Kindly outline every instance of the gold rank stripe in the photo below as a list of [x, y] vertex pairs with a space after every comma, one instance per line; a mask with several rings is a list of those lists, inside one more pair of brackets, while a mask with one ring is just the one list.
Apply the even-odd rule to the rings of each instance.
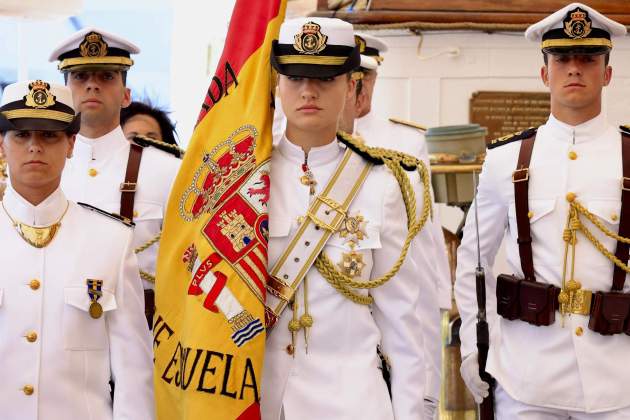
[[583, 38], [581, 39], [549, 39], [542, 42], [542, 48], [562, 47], [581, 46], [606, 46], [612, 49], [612, 41], [608, 39], [604, 38]]
[[68, 114], [60, 111], [41, 109], [16, 109], [18, 110], [3, 111], [2, 113], [7, 119], [30, 118], [44, 119], [60, 121], [69, 123], [72, 122], [75, 116], [72, 114]]
[[322, 56], [294, 55], [286, 55], [277, 57], [278, 64], [306, 64], [329, 65], [341, 65], [345, 63], [348, 57]]
[[134, 62], [132, 59], [125, 57], [76, 57], [74, 58], [69, 58], [62, 60], [59, 64], [57, 68], [61, 70], [65, 68], [80, 65], [100, 64], [107, 65], [117, 65], [132, 66]]

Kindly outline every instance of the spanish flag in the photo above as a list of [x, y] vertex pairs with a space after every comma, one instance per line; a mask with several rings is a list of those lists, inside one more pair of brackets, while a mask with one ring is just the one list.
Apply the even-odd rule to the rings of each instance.
[[265, 284], [267, 276], [269, 165], [272, 143], [273, 92], [274, 84], [269, 58], [272, 40], [277, 38], [286, 7], [286, 0], [236, 0], [223, 54], [206, 95], [200, 116], [170, 196], [158, 259], [156, 289], [156, 314], [154, 320], [155, 394], [158, 420], [247, 420], [260, 418], [259, 399], [265, 343]]

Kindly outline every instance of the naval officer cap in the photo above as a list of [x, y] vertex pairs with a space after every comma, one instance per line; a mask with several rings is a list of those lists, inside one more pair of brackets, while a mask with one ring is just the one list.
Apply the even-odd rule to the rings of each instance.
[[332, 77], [351, 72], [360, 65], [360, 57], [359, 48], [355, 43], [354, 32], [351, 24], [335, 18], [298, 18], [285, 21], [281, 26], [278, 40], [274, 40], [272, 47], [271, 62], [278, 73], [282, 75], [312, 78], [319, 78]]
[[361, 56], [361, 62], [360, 66], [362, 69], [373, 70], [377, 69], [381, 64], [384, 58], [380, 55], [388, 50], [387, 45], [379, 38], [368, 34], [356, 32], [355, 35], [355, 40], [359, 48]]
[[136, 45], [120, 37], [99, 29], [91, 27], [77, 32], [60, 44], [51, 54], [49, 58], [51, 62], [58, 60], [58, 69], [63, 72], [83, 70], [127, 70], [134, 64], [130, 54], [137, 54], [141, 51]]
[[625, 26], [603, 15], [594, 9], [581, 3], [572, 3], [531, 26], [525, 31], [525, 36], [528, 40], [541, 43], [542, 51], [551, 54], [580, 54], [597, 55], [607, 53], [612, 49], [612, 37], [626, 35], [626, 30]]
[[80, 114], [76, 114], [73, 103], [71, 90], [66, 86], [54, 84], [39, 80], [14, 83], [5, 87], [0, 104], [0, 131], [19, 130], [48, 131], [64, 131], [71, 134], [78, 133], [80, 126]]

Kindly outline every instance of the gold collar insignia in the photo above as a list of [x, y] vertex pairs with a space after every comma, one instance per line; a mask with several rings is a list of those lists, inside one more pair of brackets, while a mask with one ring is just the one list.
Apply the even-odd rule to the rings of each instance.
[[30, 245], [36, 248], [44, 248], [53, 240], [61, 226], [61, 221], [65, 215], [69, 207], [69, 202], [66, 207], [66, 208], [60, 218], [54, 223], [48, 226], [38, 227], [31, 226], [24, 223], [18, 222], [13, 219], [6, 209], [3, 202], [1, 202], [4, 210], [18, 233], [22, 238], [25, 241]]

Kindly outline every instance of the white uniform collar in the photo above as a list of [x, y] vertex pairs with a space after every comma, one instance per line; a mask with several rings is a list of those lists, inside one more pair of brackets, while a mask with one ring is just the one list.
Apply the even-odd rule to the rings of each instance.
[[596, 140], [598, 138], [607, 130], [608, 126], [605, 114], [601, 113], [598, 116], [577, 126], [572, 126], [558, 120], [551, 113], [545, 126], [553, 138], [575, 144]]
[[[345, 149], [345, 146], [335, 139], [324, 146], [314, 147], [311, 148], [308, 154], [308, 165], [311, 167], [322, 165], [330, 162], [336, 159], [339, 155], [341, 151]], [[285, 133], [280, 140], [276, 148], [285, 158], [298, 164], [304, 163], [305, 158], [305, 154], [301, 147], [288, 140]]]
[[78, 134], [74, 149], [74, 154], [80, 159], [87, 159], [98, 160], [103, 159], [108, 156], [114, 151], [123, 147], [128, 143], [120, 126], [117, 126], [115, 129], [101, 137], [93, 139]]
[[6, 189], [3, 200], [4, 206], [12, 219], [32, 226], [48, 226], [58, 221], [66, 210], [68, 201], [59, 187], [43, 201], [39, 205], [35, 206], [30, 203], [12, 188], [13, 187], [9, 184]]

